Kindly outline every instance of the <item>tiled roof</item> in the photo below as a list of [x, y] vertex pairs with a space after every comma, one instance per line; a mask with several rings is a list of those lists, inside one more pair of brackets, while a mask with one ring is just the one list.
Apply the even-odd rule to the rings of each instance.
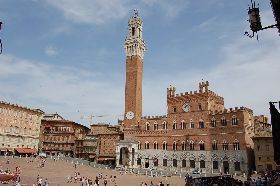
[[10, 106], [17, 107], [21, 109], [24, 109], [35, 112], [42, 114], [44, 113], [42, 110], [38, 109], [33, 109], [26, 107], [15, 104], [9, 103], [10, 102], [0, 101], [0, 104], [2, 104]]

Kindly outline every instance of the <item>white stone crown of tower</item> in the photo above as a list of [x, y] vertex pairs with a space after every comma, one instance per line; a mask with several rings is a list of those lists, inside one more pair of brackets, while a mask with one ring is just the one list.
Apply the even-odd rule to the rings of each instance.
[[143, 30], [143, 23], [139, 16], [137, 11], [135, 10], [134, 9], [134, 13], [130, 19], [128, 23], [128, 34], [125, 40], [124, 49], [125, 47], [126, 52], [126, 56], [139, 56], [142, 60], [144, 57], [144, 53], [146, 49], [142, 34]]

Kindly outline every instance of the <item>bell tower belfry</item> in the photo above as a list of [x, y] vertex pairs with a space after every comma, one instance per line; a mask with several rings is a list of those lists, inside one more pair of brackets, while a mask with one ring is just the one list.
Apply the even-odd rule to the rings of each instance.
[[142, 36], [143, 29], [142, 27], [143, 23], [139, 16], [137, 11], [135, 9], [133, 14], [128, 23], [128, 34], [125, 40], [124, 46], [126, 53], [126, 74], [125, 97], [125, 102], [124, 125], [124, 129], [132, 128], [137, 125], [141, 118], [142, 114], [142, 85], [143, 65], [143, 61], [144, 53], [146, 49], [145, 47], [145, 43]]

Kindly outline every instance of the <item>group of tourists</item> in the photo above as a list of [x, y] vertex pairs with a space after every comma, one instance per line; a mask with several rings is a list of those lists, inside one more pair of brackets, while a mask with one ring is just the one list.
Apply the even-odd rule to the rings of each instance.
[[[139, 185], [142, 186], [165, 186], [165, 185], [161, 180], [158, 184], [154, 184], [151, 180], [151, 183], [149, 185], [145, 182], [143, 182]], [[169, 186], [169, 184], [166, 184], [166, 186]]]
[[91, 178], [83, 176], [78, 172], [74, 172], [74, 175], [72, 176], [68, 176], [67, 179], [67, 183], [81, 183], [81, 186], [91, 186], [89, 185], [96, 186], [100, 186], [102, 185], [107, 186], [108, 182], [113, 183], [115, 185], [117, 185], [116, 180], [116, 176], [112, 176], [111, 174], [110, 178], [108, 175], [103, 176], [102, 172], [101, 174], [100, 172], [95, 178], [93, 177]]

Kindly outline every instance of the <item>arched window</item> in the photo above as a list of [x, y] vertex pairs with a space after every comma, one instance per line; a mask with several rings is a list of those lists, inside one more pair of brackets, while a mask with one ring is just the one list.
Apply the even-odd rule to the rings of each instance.
[[146, 130], [150, 130], [150, 125], [148, 121], [146, 124]]
[[195, 149], [195, 145], [193, 141], [190, 141], [189, 146], [190, 144], [190, 150], [194, 150]]
[[205, 145], [203, 141], [201, 140], [199, 143], [200, 150], [205, 150]]
[[223, 142], [223, 150], [228, 150], [228, 143], [225, 139]]
[[216, 120], [217, 119], [213, 118], [211, 120], [211, 127], [216, 127]]
[[181, 123], [181, 129], [186, 129], [186, 124], [185, 120], [182, 120]]
[[215, 140], [213, 140], [212, 145], [212, 150], [218, 150], [217, 141]]
[[167, 130], [167, 124], [165, 120], [162, 125], [163, 125], [163, 129], [166, 130]]
[[227, 125], [227, 121], [225, 117], [223, 116], [221, 119], [221, 126], [226, 126]]
[[177, 149], [177, 144], [174, 140], [173, 145], [173, 150], [176, 151]]
[[236, 138], [233, 143], [233, 146], [234, 150], [240, 150], [240, 144], [238, 140]]
[[138, 150], [141, 150], [141, 142], [139, 140], [138, 145]]
[[158, 148], [158, 144], [155, 140], [154, 145], [154, 149], [157, 150]]
[[190, 123], [190, 127], [191, 129], [194, 128], [195, 125], [194, 124], [193, 120], [191, 118]]
[[154, 130], [158, 130], [158, 126], [157, 122], [154, 122]]
[[199, 122], [199, 128], [205, 128], [204, 123], [203, 119], [202, 121], [201, 119]]
[[236, 116], [234, 114], [232, 117], [232, 125], [238, 125], [238, 120]]
[[162, 147], [163, 150], [167, 150], [167, 144], [164, 140]]
[[177, 129], [177, 123], [175, 119], [173, 122], [173, 129]]
[[182, 143], [182, 151], [186, 151], [186, 144], [184, 140]]
[[145, 149], [149, 149], [149, 142], [145, 142]]

